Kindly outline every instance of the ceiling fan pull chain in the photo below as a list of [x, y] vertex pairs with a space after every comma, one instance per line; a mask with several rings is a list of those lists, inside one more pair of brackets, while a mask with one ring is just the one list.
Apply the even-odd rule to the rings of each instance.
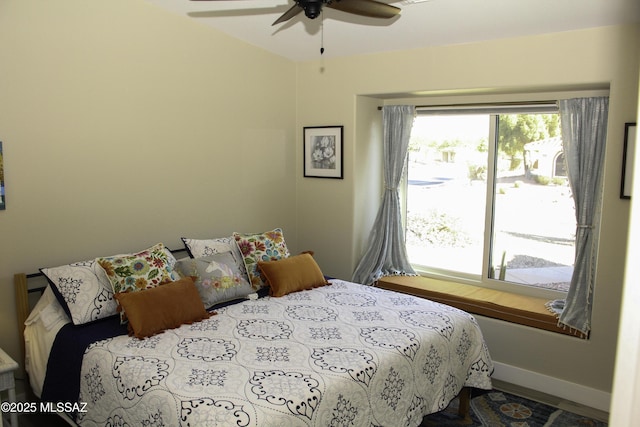
[[321, 13], [321, 46], [320, 50], [321, 56], [324, 52], [324, 14], [322, 10]]

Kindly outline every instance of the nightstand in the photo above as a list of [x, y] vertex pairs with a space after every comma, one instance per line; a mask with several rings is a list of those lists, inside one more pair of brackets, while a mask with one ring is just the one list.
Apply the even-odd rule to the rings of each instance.
[[[16, 402], [15, 388], [14, 371], [18, 369], [18, 364], [1, 349], [0, 350], [0, 393], [1, 393], [8, 389], [9, 402]], [[16, 412], [10, 412], [10, 427], [18, 427], [17, 414]], [[3, 425], [2, 415], [5, 415], [0, 412], [0, 427]], [[0, 395], [0, 404], [2, 400]]]

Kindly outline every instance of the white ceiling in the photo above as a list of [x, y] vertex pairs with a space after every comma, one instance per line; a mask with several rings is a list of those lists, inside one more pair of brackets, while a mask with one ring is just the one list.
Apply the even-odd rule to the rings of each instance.
[[324, 18], [307, 19], [302, 12], [287, 22], [272, 27], [273, 22], [293, 5], [293, 0], [229, 0], [207, 1], [173, 0], [145, 0], [150, 3], [184, 16], [200, 24], [208, 25], [246, 42], [295, 61], [320, 59], [320, 47], [324, 45], [324, 57], [333, 57], [452, 44], [564, 31], [603, 26], [640, 22], [640, 0], [427, 0], [409, 5], [410, 0], [381, 0], [402, 8], [401, 14], [393, 19], [366, 18], [327, 8], [323, 10]]

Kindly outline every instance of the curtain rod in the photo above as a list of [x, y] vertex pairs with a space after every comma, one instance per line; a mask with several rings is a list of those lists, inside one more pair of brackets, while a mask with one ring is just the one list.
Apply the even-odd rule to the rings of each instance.
[[[553, 100], [547, 100], [543, 101], [534, 101], [504, 102], [482, 103], [454, 104], [425, 105], [416, 105], [415, 109], [427, 109], [470, 108], [493, 107], [525, 106], [535, 106], [546, 105], [553, 106], [557, 105], [557, 101]], [[377, 109], [382, 110], [383, 106], [378, 106]]]

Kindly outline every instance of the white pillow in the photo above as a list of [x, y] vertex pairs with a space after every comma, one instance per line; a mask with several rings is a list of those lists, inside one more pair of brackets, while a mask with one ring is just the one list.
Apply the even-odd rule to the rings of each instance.
[[111, 284], [105, 272], [95, 260], [89, 260], [56, 267], [39, 269], [47, 279], [59, 303], [75, 325], [79, 325], [117, 314], [117, 304], [113, 297]]
[[70, 320], [54, 294], [50, 286], [47, 286], [25, 321], [24, 325], [28, 326], [40, 321], [45, 328], [45, 329], [50, 330], [58, 321], [63, 321], [67, 324]]

